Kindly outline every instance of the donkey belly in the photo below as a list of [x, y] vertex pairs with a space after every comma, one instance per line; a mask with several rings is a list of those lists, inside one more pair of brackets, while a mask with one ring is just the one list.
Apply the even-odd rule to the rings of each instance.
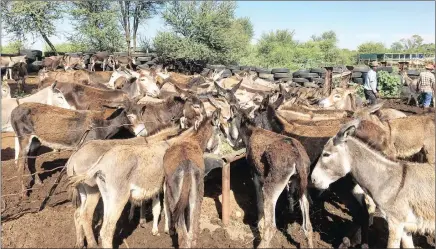
[[434, 223], [435, 225], [435, 219], [429, 220], [422, 217], [420, 217], [416, 215], [411, 211], [410, 211], [407, 217], [407, 219], [405, 223], [405, 230], [408, 232], [423, 234], [424, 234], [428, 233], [433, 234], [435, 233], [435, 228]]

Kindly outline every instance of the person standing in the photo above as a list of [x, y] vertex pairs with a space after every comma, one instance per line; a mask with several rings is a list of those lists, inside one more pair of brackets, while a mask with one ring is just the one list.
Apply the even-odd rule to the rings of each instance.
[[[434, 70], [434, 65], [432, 64], [427, 64], [425, 68], [427, 70], [425, 71], [420, 73], [417, 85], [417, 92], [421, 92], [422, 102], [422, 107], [425, 108], [429, 108], [432, 99], [435, 83], [435, 75], [430, 71]], [[432, 104], [435, 105], [435, 103]]]
[[377, 76], [376, 71], [378, 64], [378, 62], [374, 61], [370, 63], [370, 69], [366, 75], [365, 79], [364, 80], [364, 91], [365, 97], [369, 102], [370, 106], [376, 104], [378, 96], [377, 87]]

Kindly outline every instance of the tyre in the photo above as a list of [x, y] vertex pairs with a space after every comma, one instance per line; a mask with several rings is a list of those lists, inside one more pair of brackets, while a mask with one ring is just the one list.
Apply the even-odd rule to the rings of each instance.
[[144, 64], [148, 65], [151, 66], [151, 65], [155, 65], [155, 62], [153, 61], [149, 61]]
[[365, 73], [369, 71], [369, 67], [365, 66], [356, 66], [355, 68], [354, 66], [353, 72], [360, 72]]
[[359, 84], [363, 84], [364, 83], [364, 79], [359, 77], [360, 78], [352, 78], [352, 81], [355, 83]]
[[380, 67], [376, 69], [377, 73], [379, 71], [385, 71], [389, 73], [392, 73], [393, 71], [392, 67]]
[[316, 73], [299, 73], [299, 77], [302, 78], [319, 78], [319, 75]]
[[272, 74], [281, 73], [289, 73], [290, 71], [289, 69], [285, 68], [274, 68], [276, 69], [272, 69], [271, 72]]
[[242, 71], [240, 70], [231, 70], [233, 74], [240, 73]]
[[325, 83], [325, 79], [323, 78], [313, 78], [313, 82], [317, 84], [324, 84]]
[[304, 78], [293, 78], [292, 81], [298, 83], [305, 83], [310, 81]]
[[274, 80], [284, 82], [288, 82], [292, 81], [292, 78], [290, 77], [286, 77], [282, 78], [274, 78]]
[[362, 77], [362, 73], [360, 72], [353, 72], [351, 77], [353, 78], [357, 78]]
[[407, 73], [409, 76], [419, 76], [420, 72], [417, 70], [408, 70]]
[[309, 71], [312, 73], [322, 74], [324, 73], [325, 75], [326, 70], [323, 68], [313, 68]]
[[303, 73], [310, 73], [310, 71], [308, 70], [301, 69], [303, 70], [299, 70], [293, 73], [293, 77], [295, 78], [299, 78], [301, 77], [300, 74]]
[[274, 79], [274, 75], [273, 74], [263, 73], [259, 73], [259, 78], [264, 79]]
[[153, 59], [150, 57], [137, 57], [136, 60], [139, 61], [143, 61], [148, 62], [146, 61], [150, 61]]
[[271, 70], [262, 68], [256, 68], [256, 72], [260, 74], [262, 73], [265, 74], [271, 74]]
[[240, 66], [232, 65], [226, 67], [228, 68], [226, 69], [233, 70], [231, 71], [236, 70], [240, 70]]
[[222, 70], [226, 68], [224, 65], [213, 65], [207, 64], [206, 67], [207, 68], [214, 70]]
[[291, 87], [301, 87], [301, 85], [299, 83], [295, 82], [290, 82], [289, 85]]
[[137, 68], [142, 69], [149, 69], [149, 65], [145, 64], [143, 64], [138, 66], [137, 67]]
[[320, 87], [316, 84], [311, 82], [307, 82], [303, 83], [303, 86], [309, 88], [318, 88]]
[[276, 79], [283, 78], [289, 78], [292, 76], [288, 73], [274, 73], [274, 78], [278, 78]]

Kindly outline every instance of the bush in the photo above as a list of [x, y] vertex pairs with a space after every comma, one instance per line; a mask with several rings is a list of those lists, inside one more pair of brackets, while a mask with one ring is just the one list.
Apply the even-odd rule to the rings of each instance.
[[378, 88], [381, 96], [388, 97], [397, 97], [400, 95], [402, 86], [401, 85], [400, 75], [391, 74], [385, 71], [381, 71], [377, 73], [377, 76]]

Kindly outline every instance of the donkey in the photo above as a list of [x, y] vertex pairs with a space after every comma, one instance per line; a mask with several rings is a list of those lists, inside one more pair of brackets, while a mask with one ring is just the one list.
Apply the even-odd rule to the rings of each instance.
[[409, 105], [412, 98], [414, 99], [416, 106], [419, 106], [418, 98], [419, 94], [417, 91], [418, 79], [412, 79], [407, 75], [407, 71], [405, 70], [404, 69], [401, 73], [402, 78], [403, 82], [405, 82], [409, 89], [408, 95], [408, 99], [407, 104]]
[[[104, 213], [103, 224], [100, 233], [103, 248], [113, 248], [113, 238], [117, 222], [125, 205], [129, 201], [139, 204], [146, 200], [154, 198], [161, 192], [164, 182], [163, 158], [166, 151], [171, 145], [178, 141], [183, 141], [197, 132], [191, 127], [180, 135], [165, 141], [158, 142], [142, 146], [132, 145], [123, 145], [115, 146], [101, 156], [94, 165], [83, 174], [75, 176], [70, 178], [71, 186], [75, 187], [81, 184], [91, 187], [98, 187], [102, 197], [104, 206]], [[153, 213], [157, 216], [160, 211], [160, 203], [158, 202], [153, 205]], [[79, 189], [79, 195], [86, 195], [86, 193]], [[209, 118], [202, 122], [210, 122]], [[85, 202], [85, 209], [89, 203]], [[212, 143], [207, 142], [208, 147]]]
[[316, 188], [327, 189], [330, 184], [350, 173], [354, 180], [373, 198], [377, 205], [386, 215], [388, 223], [389, 233], [387, 248], [400, 248], [400, 241], [403, 248], [414, 248], [412, 237], [410, 233], [424, 233], [428, 232], [435, 234], [435, 174], [433, 165], [390, 160], [366, 143], [354, 137], [355, 132], [361, 121], [357, 119], [345, 124], [340, 130], [335, 137], [331, 138], [324, 147], [322, 154], [312, 173], [311, 179]]
[[[312, 227], [309, 215], [309, 203], [307, 197], [307, 180], [310, 169], [310, 160], [302, 144], [296, 139], [278, 134], [261, 128], [257, 128], [255, 122], [251, 120], [245, 112], [232, 105], [232, 112], [240, 114], [234, 119], [240, 119], [233, 122], [238, 124], [242, 138], [247, 148], [247, 160], [252, 166], [252, 173], [256, 191], [258, 212], [259, 219], [265, 215], [264, 224], [264, 236], [258, 248], [267, 248], [274, 234], [276, 228], [275, 217], [275, 209], [277, 200], [285, 188], [295, 190], [295, 185], [298, 192], [298, 197], [303, 219], [303, 223], [302, 227], [307, 239], [309, 247], [313, 248], [312, 233]], [[292, 196], [294, 194], [288, 191], [288, 195]], [[259, 226], [263, 223], [259, 220]]]
[[[172, 127], [161, 130], [155, 134], [149, 134], [148, 138], [139, 137], [128, 139], [98, 140], [92, 140], [83, 144], [82, 147], [72, 154], [66, 164], [67, 174], [70, 177], [86, 173], [89, 168], [96, 163], [101, 156], [112, 148], [119, 145], [133, 145], [142, 146], [162, 141], [178, 135], [180, 131], [178, 127]], [[97, 246], [92, 229], [92, 218], [96, 207], [101, 196], [97, 186], [91, 187], [84, 184], [78, 184], [72, 191], [72, 201], [76, 208], [74, 216], [76, 231], [76, 248], [82, 248], [84, 244], [85, 237], [89, 246]], [[158, 232], [157, 224], [160, 212], [153, 211], [153, 223], [152, 234], [157, 236]], [[142, 202], [141, 207], [140, 224], [142, 228], [145, 223], [145, 206]], [[158, 196], [154, 196], [153, 201], [153, 210], [157, 210], [155, 206], [159, 203]], [[135, 203], [132, 203], [129, 217], [130, 221], [133, 218]]]
[[213, 136], [219, 132], [220, 116], [221, 109], [217, 109], [213, 113], [211, 117], [206, 119], [198, 128], [196, 132], [185, 139], [177, 142], [167, 149], [163, 159], [163, 165], [165, 174], [164, 199], [169, 222], [170, 234], [174, 235], [174, 231], [177, 229], [179, 247], [184, 248], [196, 247], [199, 230], [199, 221], [204, 190], [204, 181], [205, 165], [203, 157], [203, 152], [209, 148], [213, 143]]
[[[24, 103], [15, 108], [11, 114], [12, 126], [17, 137], [19, 150], [19, 154], [17, 162], [19, 168], [18, 173], [23, 176], [26, 165], [30, 172], [28, 156], [35, 156], [41, 145], [47, 146], [53, 149], [74, 149], [83, 142], [95, 139], [104, 139], [112, 137], [122, 129], [125, 128], [136, 135], [141, 134], [144, 124], [138, 124], [132, 125], [124, 108], [119, 108], [114, 111], [110, 117], [104, 119], [104, 112], [84, 111], [75, 111], [38, 103]], [[36, 185], [42, 183], [37, 173], [34, 177]], [[25, 189], [24, 178], [22, 178], [22, 188]], [[23, 191], [24, 197], [27, 191]]]

